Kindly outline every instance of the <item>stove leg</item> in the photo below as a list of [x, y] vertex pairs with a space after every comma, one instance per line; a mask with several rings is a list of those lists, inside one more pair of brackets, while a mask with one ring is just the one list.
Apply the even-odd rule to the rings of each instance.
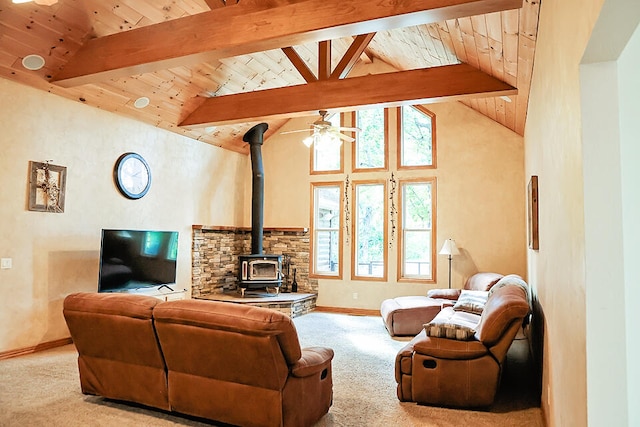
[[241, 297], [244, 298], [245, 294], [246, 288], [240, 287], [240, 289]]

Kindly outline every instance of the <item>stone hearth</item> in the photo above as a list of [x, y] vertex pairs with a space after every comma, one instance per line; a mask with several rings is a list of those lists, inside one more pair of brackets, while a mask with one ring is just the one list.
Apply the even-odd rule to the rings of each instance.
[[[192, 265], [192, 298], [207, 298], [211, 295], [235, 291], [238, 289], [238, 256], [250, 253], [251, 236], [249, 228], [236, 227], [193, 225]], [[264, 228], [264, 254], [281, 255], [287, 258], [290, 263], [290, 270], [282, 272], [286, 275], [284, 285], [291, 286], [293, 269], [297, 270], [298, 293], [318, 294], [318, 280], [309, 276], [309, 256], [310, 246], [309, 230], [305, 228]]]
[[314, 310], [316, 303], [317, 296], [315, 294], [303, 293], [282, 293], [278, 294], [266, 292], [261, 290], [247, 290], [244, 298], [236, 291], [210, 294], [205, 296], [200, 296], [195, 298], [233, 303], [244, 304], [276, 310], [288, 315], [292, 318], [306, 314]]

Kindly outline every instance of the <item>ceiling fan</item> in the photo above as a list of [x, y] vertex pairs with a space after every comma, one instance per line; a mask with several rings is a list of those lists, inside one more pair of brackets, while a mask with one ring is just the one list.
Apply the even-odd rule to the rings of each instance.
[[356, 127], [342, 127], [333, 125], [328, 119], [329, 113], [325, 110], [319, 110], [320, 118], [314, 122], [310, 123], [311, 129], [303, 129], [281, 132], [281, 134], [286, 134], [302, 132], [312, 132], [312, 135], [304, 139], [303, 142], [308, 146], [315, 142], [335, 140], [343, 140], [349, 142], [355, 141], [355, 139], [342, 133], [343, 132], [357, 132], [361, 130]]

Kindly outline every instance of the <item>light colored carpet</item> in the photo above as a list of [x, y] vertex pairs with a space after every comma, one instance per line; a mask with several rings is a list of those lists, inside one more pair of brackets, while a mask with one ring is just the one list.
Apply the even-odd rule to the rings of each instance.
[[[334, 349], [335, 357], [333, 362], [334, 400], [329, 412], [316, 426], [439, 426], [543, 426], [541, 412], [527, 371], [528, 365], [518, 361], [518, 354], [508, 363], [503, 376], [503, 385], [494, 405], [486, 411], [476, 411], [431, 407], [399, 402], [396, 397], [394, 374], [394, 362], [397, 351], [405, 345], [407, 339], [393, 339], [387, 333], [379, 317], [313, 312], [295, 319], [302, 346], [326, 346]], [[94, 396], [85, 396], [80, 392], [75, 349], [72, 345], [0, 362], [0, 427], [49, 426], [133, 426], [206, 426], [214, 423], [141, 407], [107, 400]]]

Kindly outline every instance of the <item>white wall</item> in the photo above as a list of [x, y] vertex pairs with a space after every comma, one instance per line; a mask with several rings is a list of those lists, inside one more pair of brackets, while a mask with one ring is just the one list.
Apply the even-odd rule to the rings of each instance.
[[584, 167], [586, 292], [587, 330], [587, 375], [588, 421], [590, 425], [636, 426], [640, 424], [640, 372], [636, 362], [640, 356], [640, 346], [637, 342], [635, 328], [640, 319], [637, 309], [640, 299], [637, 283], [640, 266], [637, 261], [640, 250], [640, 228], [637, 223], [640, 212], [640, 198], [636, 187], [640, 177], [637, 166], [640, 156], [637, 142], [640, 137], [640, 109], [637, 102], [640, 92], [638, 73], [640, 65], [640, 8], [638, 4], [622, 0], [608, 0], [603, 7], [582, 60], [581, 73], [581, 94]]
[[582, 67], [581, 73], [582, 93], [584, 177], [585, 229], [585, 242], [586, 326], [588, 419], [590, 425], [602, 425], [610, 422], [617, 426], [627, 425], [627, 409], [626, 386], [627, 364], [625, 345], [626, 336], [624, 300], [624, 274], [622, 200], [620, 174], [620, 142], [618, 112], [618, 71], [615, 63], [611, 62]]
[[637, 187], [640, 182], [640, 111], [640, 80], [639, 76], [640, 64], [640, 26], [637, 25], [634, 33], [618, 61], [619, 79], [620, 142], [622, 209], [625, 304], [626, 326], [627, 391], [628, 413], [628, 426], [640, 426], [640, 365], [636, 362], [640, 361], [640, 344], [637, 328], [640, 323], [640, 286], [638, 282], [640, 275], [640, 231], [640, 192]]
[[[193, 224], [242, 225], [247, 156], [231, 152], [38, 90], [0, 79], [0, 114], [2, 125], [0, 144], [0, 258], [12, 258], [14, 268], [0, 271], [0, 352], [24, 348], [69, 336], [62, 315], [62, 299], [71, 292], [97, 290], [101, 228], [165, 229], [179, 231], [179, 255], [177, 265], [177, 282], [180, 287], [191, 289], [191, 228]], [[66, 200], [64, 213], [53, 214], [27, 210], [29, 172], [29, 161], [45, 161], [67, 167]], [[128, 150], [140, 153], [151, 164], [152, 184], [147, 195], [139, 200], [129, 200], [120, 195], [113, 182], [113, 168], [117, 158]]]

